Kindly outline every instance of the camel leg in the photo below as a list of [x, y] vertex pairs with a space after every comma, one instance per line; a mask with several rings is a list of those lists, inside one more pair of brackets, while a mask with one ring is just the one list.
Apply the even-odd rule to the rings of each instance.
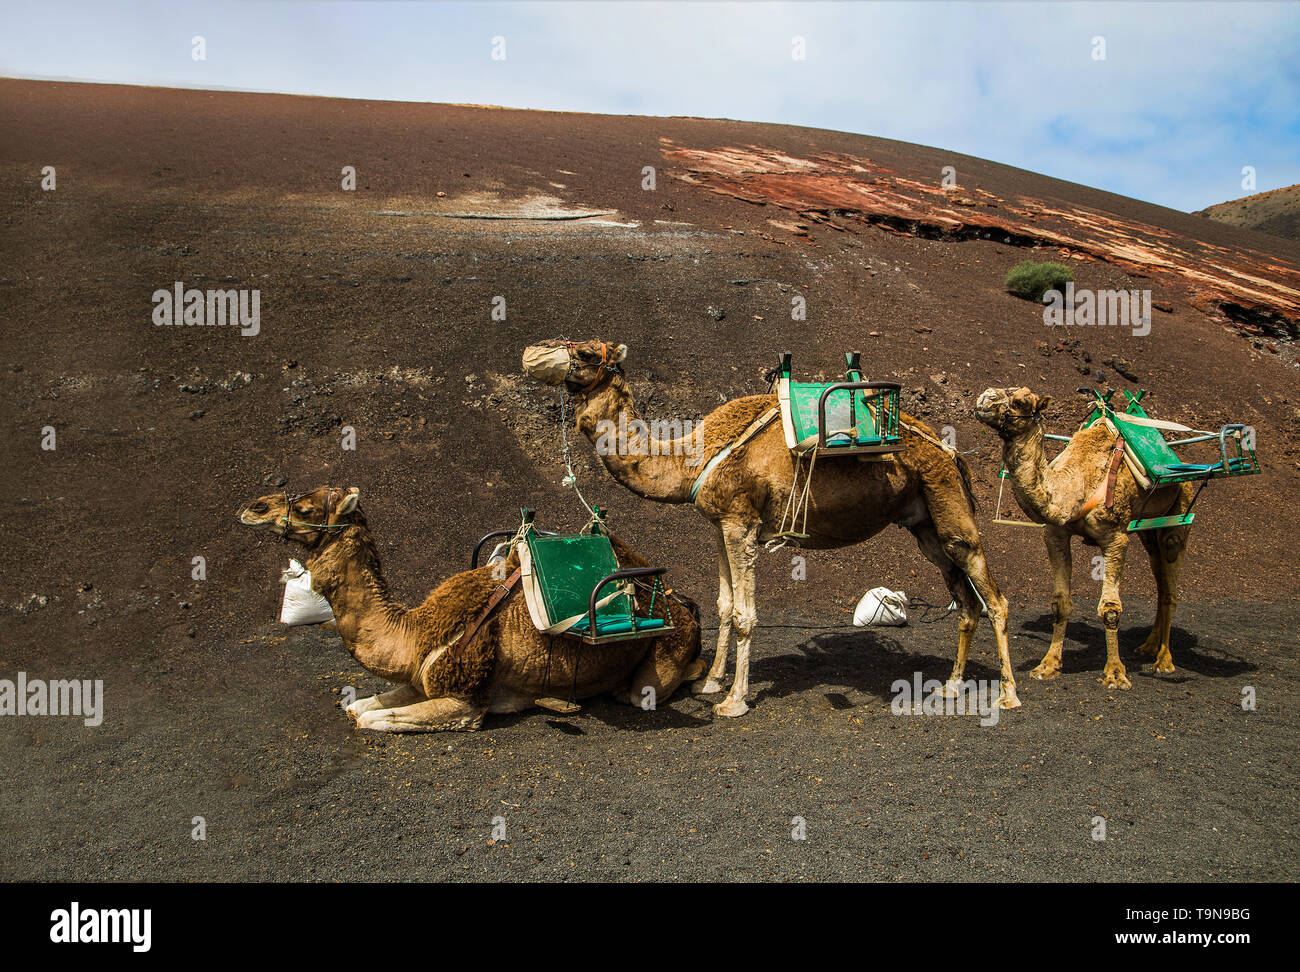
[[998, 705], [1005, 710], [1021, 706], [1017, 694], [1009, 649], [1008, 628], [1008, 605], [989, 573], [976, 526], [963, 497], [960, 512], [954, 512], [944, 498], [927, 489], [927, 502], [944, 554], [966, 577], [985, 603], [994, 632], [1001, 672]]
[[760, 525], [758, 521], [748, 524], [735, 521], [723, 525], [723, 536], [732, 570], [733, 625], [736, 633], [736, 673], [730, 691], [723, 701], [712, 707], [715, 714], [727, 717], [739, 717], [749, 710], [744, 698], [748, 692], [748, 674], [750, 649], [753, 631], [757, 622], [755, 599], [755, 570], [757, 555], [757, 541]]
[[365, 712], [381, 709], [399, 707], [409, 705], [424, 699], [424, 694], [411, 686], [401, 686], [393, 690], [374, 696], [355, 700], [345, 708], [345, 712], [355, 721]]
[[380, 709], [363, 712], [358, 720], [359, 728], [391, 733], [412, 732], [427, 732], [447, 730], [473, 730], [479, 727], [488, 708], [484, 705], [473, 705], [465, 701], [448, 697], [442, 697], [395, 708]]
[[722, 680], [725, 675], [733, 628], [733, 609], [732, 571], [726, 543], [720, 531], [717, 538], [719, 590], [717, 604], [719, 623], [717, 646], [712, 664], [705, 678], [692, 684], [692, 692], [698, 694], [709, 694], [722, 691]]
[[1159, 604], [1155, 623], [1141, 650], [1146, 654], [1156, 655], [1152, 670], [1165, 674], [1175, 672], [1170, 647], [1172, 624], [1178, 601], [1177, 585], [1189, 532], [1186, 527], [1158, 530], [1151, 541], [1143, 535], [1153, 570], [1157, 572]]
[[1071, 584], [1072, 561], [1070, 548], [1071, 533], [1048, 526], [1045, 530], [1045, 539], [1049, 561], [1053, 571], [1053, 599], [1052, 604], [1054, 619], [1051, 641], [1048, 651], [1036, 668], [1031, 671], [1031, 676], [1038, 679], [1054, 679], [1060, 672], [1062, 651], [1068, 620], [1072, 611]]
[[949, 679], [939, 693], [944, 698], [955, 698], [960, 695], [970, 646], [980, 617], [980, 605], [965, 575], [948, 557], [932, 523], [928, 522], [911, 530], [924, 556], [940, 569], [946, 584], [959, 607], [959, 640], [953, 669]]
[[1141, 531], [1139, 536], [1147, 552], [1158, 593], [1158, 604], [1156, 616], [1149, 634], [1138, 650], [1141, 655], [1157, 656], [1164, 640], [1164, 626], [1167, 609], [1166, 601], [1168, 583], [1163, 555], [1161, 548], [1161, 536], [1165, 530]]
[[656, 704], [668, 700], [690, 673], [691, 667], [697, 664], [693, 649], [698, 647], [697, 640], [694, 646], [688, 642], [675, 641], [668, 636], [657, 640], [632, 677], [626, 700], [634, 706], [643, 707], [648, 697]]
[[1105, 576], [1098, 612], [1104, 623], [1107, 654], [1107, 658], [1101, 681], [1108, 688], [1130, 689], [1131, 685], [1119, 656], [1118, 635], [1119, 624], [1123, 609], [1119, 594], [1119, 585], [1130, 535], [1125, 531], [1118, 532], [1104, 548]]

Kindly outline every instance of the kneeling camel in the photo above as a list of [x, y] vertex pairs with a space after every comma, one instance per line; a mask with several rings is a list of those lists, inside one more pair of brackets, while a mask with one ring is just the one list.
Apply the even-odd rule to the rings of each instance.
[[[641, 706], [650, 687], [657, 701], [666, 701], [683, 680], [699, 675], [700, 630], [695, 605], [683, 598], [669, 600], [674, 630], [658, 638], [580, 646], [574, 638], [544, 636], [533, 625], [522, 593], [515, 594], [488, 618], [465, 645], [460, 638], [518, 562], [513, 553], [504, 565], [490, 565], [455, 574], [432, 591], [418, 607], [406, 609], [391, 598], [356, 490], [323, 486], [303, 495], [271, 494], [251, 501], [238, 512], [242, 524], [271, 531], [306, 548], [313, 589], [329, 602], [346, 648], [367, 671], [401, 685], [392, 691], [352, 702], [346, 709], [361, 728], [391, 733], [479, 729], [486, 713], [513, 713], [531, 708], [539, 697], [570, 694], [577, 699], [611, 692], [622, 701]], [[615, 538], [611, 538], [620, 566], [648, 566]]]

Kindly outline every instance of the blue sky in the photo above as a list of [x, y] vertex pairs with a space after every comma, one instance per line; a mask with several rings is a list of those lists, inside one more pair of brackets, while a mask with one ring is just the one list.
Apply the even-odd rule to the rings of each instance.
[[[947, 148], [1186, 210], [1243, 195], [1242, 168], [1254, 166], [1257, 192], [1300, 182], [1300, 2], [1181, 3], [815, 2], [779, 3], [631, 2], [312, 2], [305, 0], [110, 3], [91, 0], [3, 1], [0, 76], [64, 78], [187, 87], [222, 87], [358, 98], [471, 103], [626, 114], [692, 115], [787, 123], [857, 132]], [[206, 60], [193, 59], [191, 39], [204, 37]], [[806, 40], [806, 59], [791, 57], [795, 36]], [[491, 57], [494, 37], [505, 38], [505, 60]], [[1097, 36], [1105, 39], [1105, 60], [1093, 57]]]

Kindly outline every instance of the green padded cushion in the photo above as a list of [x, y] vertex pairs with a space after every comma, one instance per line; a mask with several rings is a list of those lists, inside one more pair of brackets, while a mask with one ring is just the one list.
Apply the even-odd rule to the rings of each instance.
[[[616, 634], [637, 631], [660, 629], [664, 626], [664, 618], [639, 618], [633, 619], [623, 618], [605, 619], [601, 616], [602, 612], [598, 611], [597, 634]], [[589, 619], [584, 616], [571, 630], [585, 633], [589, 626]]]
[[[882, 440], [867, 405], [863, 390], [841, 389], [828, 396], [826, 411], [827, 447], [878, 444]], [[791, 419], [798, 442], [818, 434], [818, 404], [825, 389], [834, 383], [805, 383], [789, 381]], [[855, 424], [859, 433], [855, 440], [846, 435], [830, 436], [831, 432], [846, 429]], [[850, 395], [856, 416], [850, 417]]]
[[[620, 568], [608, 537], [604, 535], [545, 537], [533, 533], [527, 538], [535, 572], [552, 622], [588, 612], [591, 593], [600, 580]], [[619, 595], [597, 610], [598, 630], [603, 619], [625, 620], [632, 617], [631, 603], [627, 595]], [[612, 585], [600, 593], [602, 598], [611, 592]]]

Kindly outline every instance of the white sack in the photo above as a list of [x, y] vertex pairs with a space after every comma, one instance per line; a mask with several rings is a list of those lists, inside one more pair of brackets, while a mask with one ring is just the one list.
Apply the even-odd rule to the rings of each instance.
[[854, 613], [854, 625], [859, 626], [901, 626], [907, 624], [906, 608], [909, 600], [903, 591], [891, 591], [884, 587], [878, 587], [868, 591], [859, 602]]
[[333, 613], [327, 600], [311, 588], [311, 573], [299, 562], [291, 559], [289, 568], [282, 572], [281, 581], [285, 588], [279, 622], [288, 625], [316, 624], [335, 620]]

